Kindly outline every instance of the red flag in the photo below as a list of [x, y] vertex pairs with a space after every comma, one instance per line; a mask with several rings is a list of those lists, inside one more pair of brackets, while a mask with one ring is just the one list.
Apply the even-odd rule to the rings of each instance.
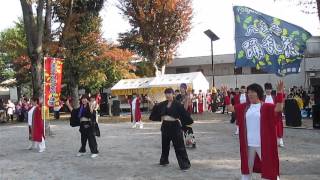
[[58, 58], [46, 57], [45, 58], [45, 65], [44, 69], [45, 81], [45, 105], [48, 107], [52, 107], [56, 108], [60, 106], [61, 85], [62, 76], [63, 60], [63, 59]]

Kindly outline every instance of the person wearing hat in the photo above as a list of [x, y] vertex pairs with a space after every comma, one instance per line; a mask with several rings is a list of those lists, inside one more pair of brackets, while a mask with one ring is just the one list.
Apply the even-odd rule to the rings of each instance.
[[168, 160], [170, 148], [170, 143], [172, 140], [175, 151], [177, 160], [181, 170], [188, 170], [191, 166], [187, 153], [184, 142], [182, 128], [192, 124], [193, 120], [188, 112], [187, 112], [182, 104], [175, 100], [174, 96], [174, 92], [172, 88], [167, 88], [164, 93], [165, 93], [166, 100], [156, 105], [155, 106], [149, 97], [146, 98], [154, 105], [149, 119], [153, 121], [162, 121], [161, 129], [162, 143], [162, 151], [160, 161], [160, 165], [165, 166], [169, 164], [169, 160]]
[[[190, 113], [192, 112], [192, 108], [191, 101], [190, 97], [187, 92], [187, 85], [184, 83], [183, 82], [180, 86], [180, 94], [176, 96], [176, 101], [180, 102], [184, 107], [187, 112]], [[196, 148], [196, 143], [192, 126], [192, 124], [189, 125], [183, 128], [185, 140], [186, 146], [189, 147]]]

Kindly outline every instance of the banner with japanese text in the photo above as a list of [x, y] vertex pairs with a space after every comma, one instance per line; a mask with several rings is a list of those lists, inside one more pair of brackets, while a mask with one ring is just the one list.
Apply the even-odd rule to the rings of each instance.
[[235, 42], [236, 46], [235, 65], [237, 67], [254, 67], [270, 73], [274, 73], [279, 76], [284, 76], [286, 75], [300, 72], [300, 63], [304, 56], [304, 52], [306, 48], [306, 42], [311, 36], [311, 34], [302, 28], [279, 19], [259, 12], [247, 7], [241, 6], [235, 6], [233, 7], [235, 19]]
[[62, 77], [63, 59], [58, 58], [46, 57], [44, 59], [44, 66], [45, 86], [45, 105], [48, 107], [59, 108], [60, 106], [61, 85]]

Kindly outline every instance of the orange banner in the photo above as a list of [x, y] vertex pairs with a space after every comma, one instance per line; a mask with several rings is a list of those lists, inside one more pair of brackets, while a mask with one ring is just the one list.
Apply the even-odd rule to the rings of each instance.
[[62, 77], [63, 59], [58, 58], [46, 57], [44, 59], [45, 66], [44, 64], [45, 85], [45, 105], [48, 107], [54, 107], [54, 109], [59, 108], [60, 106], [61, 85]]

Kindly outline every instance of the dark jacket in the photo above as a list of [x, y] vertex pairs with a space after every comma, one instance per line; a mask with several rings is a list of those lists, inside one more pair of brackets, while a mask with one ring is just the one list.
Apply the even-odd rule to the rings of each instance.
[[193, 120], [190, 115], [185, 109], [178, 101], [174, 100], [170, 108], [167, 108], [168, 101], [164, 101], [154, 106], [153, 108], [150, 116], [149, 119], [153, 121], [161, 121], [161, 117], [167, 115], [180, 120], [183, 127], [191, 124], [193, 123]]

